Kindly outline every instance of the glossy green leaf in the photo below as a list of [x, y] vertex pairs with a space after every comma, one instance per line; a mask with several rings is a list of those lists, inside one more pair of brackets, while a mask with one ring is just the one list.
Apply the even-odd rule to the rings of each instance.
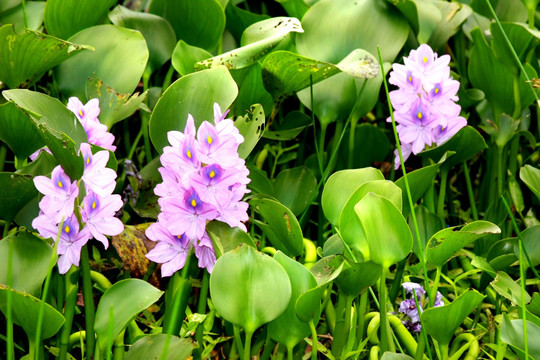
[[[500, 336], [502, 341], [512, 346], [516, 351], [520, 359], [525, 358], [524, 348], [525, 350], [525, 338], [523, 320], [519, 319], [510, 320], [507, 314], [503, 314], [503, 319]], [[533, 359], [540, 359], [540, 342], [536, 340], [540, 339], [540, 327], [529, 321], [526, 322], [527, 330], [527, 340], [529, 356]]]
[[188, 113], [194, 117], [196, 127], [206, 120], [213, 123], [214, 115], [213, 103], [218, 103], [223, 113], [232, 103], [238, 94], [237, 86], [225, 66], [183, 76], [171, 85], [164, 93], [154, 108], [150, 121], [150, 136], [155, 148], [161, 153], [163, 148], [168, 145], [167, 132], [173, 130], [184, 131]]
[[249, 234], [237, 227], [231, 228], [228, 224], [216, 220], [207, 223], [206, 230], [214, 246], [215, 255], [218, 258], [224, 254], [236, 248], [241, 244], [246, 244], [255, 248], [256, 248], [255, 244]]
[[349, 262], [350, 267], [348, 267], [343, 270], [335, 281], [342, 292], [349, 296], [355, 298], [358, 296], [368, 287], [375, 284], [381, 275], [381, 266], [370, 261], [364, 262]]
[[[353, 135], [348, 131], [345, 135], [344, 140], [341, 144], [338, 157], [338, 162], [345, 168], [360, 168], [373, 166], [374, 162], [381, 162], [386, 160], [391, 149], [390, 142], [386, 133], [380, 127], [367, 123], [363, 123], [355, 126]], [[351, 138], [354, 139], [351, 144]]]
[[[386, 180], [373, 180], [363, 184], [350, 196], [342, 210], [339, 220], [339, 226], [341, 238], [346, 245], [354, 252], [360, 252], [365, 260], [370, 259], [370, 255], [369, 246], [364, 228], [355, 211], [356, 204], [365, 196], [369, 193], [377, 194], [388, 199], [401, 211], [402, 205], [402, 197], [401, 190], [393, 182]], [[356, 259], [357, 263], [362, 259]]]
[[433, 1], [434, 4], [441, 14], [441, 21], [438, 22], [436, 27], [431, 35], [429, 42], [433, 49], [443, 51], [443, 47], [448, 43], [448, 40], [460, 30], [461, 26], [468, 18], [472, 13], [472, 9], [468, 5], [459, 2]]
[[[414, 208], [417, 223], [420, 235], [420, 242], [422, 245], [422, 250], [424, 250], [429, 240], [434, 234], [443, 229], [443, 223], [440, 217], [436, 214], [429, 211], [425, 206], [421, 205], [416, 205]], [[408, 221], [413, 237], [413, 251], [420, 259], [420, 254], [418, 244], [416, 237], [416, 233], [414, 229], [414, 224], [412, 220], [412, 214], [409, 214]]]
[[[454, 333], [463, 322], [466, 317], [481, 303], [485, 296], [474, 290], [467, 290], [450, 304], [439, 307], [435, 307], [427, 309], [421, 314], [421, 318], [422, 324], [427, 333], [437, 340], [440, 344], [448, 345]], [[441, 326], [442, 323], [446, 326]]]
[[[495, 11], [500, 21], [526, 22], [527, 17], [527, 12], [522, 0], [490, 0]], [[491, 19], [492, 18], [492, 14], [484, 0], [471, 0], [471, 6], [475, 12]]]
[[[19, 5], [5, 12], [0, 11], [0, 23], [5, 24], [13, 24], [17, 27], [24, 27], [30, 30], [39, 31], [41, 30], [43, 23], [46, 1], [31, 1], [25, 3], [24, 12], [22, 4]], [[25, 25], [25, 14], [26, 16], [26, 25]]]
[[44, 22], [48, 33], [62, 39], [66, 39], [83, 29], [99, 24], [101, 20], [105, 17], [108, 11], [116, 2], [115, 0], [48, 0], [46, 5]]
[[43, 141], [35, 126], [27, 114], [26, 114], [14, 104], [10, 102], [0, 105], [0, 140], [8, 145], [18, 158], [25, 159], [35, 151], [44, 145]]
[[361, 222], [365, 232], [369, 248], [370, 259], [375, 263], [380, 265], [386, 269], [405, 258], [410, 252], [412, 248], [412, 236], [409, 228], [399, 209], [389, 200], [384, 197], [371, 193], [367, 193], [354, 207], [355, 211]]
[[211, 298], [218, 312], [225, 320], [244, 328], [246, 332], [253, 333], [258, 327], [275, 319], [285, 311], [291, 298], [291, 284], [287, 273], [277, 261], [249, 246], [243, 245], [237, 249], [226, 253], [217, 260], [210, 278], [210, 290]]
[[254, 221], [263, 231], [275, 248], [282, 251], [289, 256], [297, 256], [303, 253], [303, 238], [301, 228], [295, 215], [285, 206], [277, 201], [264, 198], [258, 197], [248, 201], [254, 211], [261, 215], [264, 222]]
[[133, 11], [118, 4], [109, 14], [108, 16], [112, 23], [115, 25], [139, 31], [145, 39], [148, 46], [149, 56], [147, 65], [150, 73], [160, 68], [164, 63], [170, 59], [176, 44], [176, 35], [172, 27], [167, 20], [159, 16], [150, 13]]
[[[530, 259], [533, 266], [537, 266], [540, 262], [540, 245], [538, 239], [540, 239], [540, 225], [535, 225], [537, 226], [530, 227], [524, 230], [521, 234], [523, 241], [524, 246]], [[514, 246], [514, 252], [519, 258], [519, 249], [517, 241]]]
[[13, 289], [7, 289], [4, 285], [0, 285], [0, 309], [5, 316], [7, 309], [7, 292], [11, 291], [11, 304], [12, 318], [14, 323], [22, 327], [28, 338], [33, 340], [36, 336], [38, 315], [42, 306], [43, 308], [43, 321], [41, 331], [41, 339], [46, 339], [51, 337], [57, 333], [60, 329], [65, 320], [61, 313], [57, 311], [54, 307], [29, 294]]
[[317, 286], [317, 283], [312, 273], [303, 265], [285, 255], [281, 252], [277, 252], [274, 259], [283, 266], [289, 277], [292, 291], [290, 300], [286, 309], [280, 316], [269, 323], [268, 328], [269, 335], [273, 340], [282, 344], [288, 348], [292, 348], [310, 334], [310, 328], [308, 324], [298, 318], [295, 309], [296, 302], [300, 295]]
[[63, 62], [57, 67], [56, 72], [59, 88], [66, 97], [77, 96], [82, 100], [85, 96], [85, 89], [88, 78], [96, 77], [122, 94], [127, 93], [131, 94], [138, 85], [149, 58], [148, 49], [144, 37], [137, 31], [113, 25], [100, 25], [85, 29], [72, 36], [69, 40], [94, 47], [95, 51], [88, 51], [78, 54]]
[[339, 256], [327, 256], [316, 262], [310, 269], [311, 272], [314, 276], [317, 283], [316, 287], [310, 289], [299, 296], [295, 307], [297, 316], [303, 321], [308, 322], [319, 318], [321, 310], [321, 302], [324, 292], [328, 285], [338, 277], [345, 267], [345, 263], [343, 257]]
[[178, 0], [174, 1], [162, 0], [153, 0], [150, 5], [149, 12], [163, 17], [170, 22], [174, 29], [178, 40], [183, 40], [187, 43], [210, 51], [215, 48], [223, 33], [225, 26], [225, 15], [223, 7], [215, 0], [200, 0], [195, 2], [190, 0]]
[[378, 180], [384, 180], [384, 177], [380, 170], [373, 168], [364, 168], [362, 169], [355, 169], [343, 170], [336, 172], [329, 177], [324, 187], [321, 200], [324, 213], [326, 217], [333, 225], [338, 226], [341, 213], [350, 196], [354, 193], [359, 186], [369, 181]]
[[78, 179], [82, 176], [83, 168], [83, 164], [82, 157], [77, 156], [81, 143], [88, 141], [85, 130], [72, 112], [56, 99], [44, 94], [27, 90], [14, 89], [16, 90], [7, 90], [2, 93], [5, 98], [14, 102], [17, 106], [30, 115], [43, 141], [50, 149], [64, 170], [73, 180]]
[[264, 88], [262, 76], [262, 67], [259, 61], [247, 67], [236, 70], [231, 70], [231, 75], [235, 81], [239, 89], [238, 95], [234, 103], [231, 105], [230, 109], [231, 115], [240, 116], [245, 114], [246, 110], [251, 108], [252, 104], [260, 104], [263, 106], [265, 114], [270, 114], [274, 104], [274, 100], [268, 91]]
[[202, 60], [212, 57], [212, 54], [205, 50], [201, 48], [187, 44], [184, 40], [180, 40], [176, 45], [173, 51], [172, 56], [172, 64], [175, 70], [182, 76], [195, 72], [195, 64]]
[[242, 117], [242, 116], [236, 118], [234, 122], [240, 133], [244, 137], [244, 141], [238, 146], [238, 155], [245, 160], [256, 145], [264, 132], [265, 126], [265, 115], [264, 110], [260, 104], [255, 104], [250, 108], [249, 113]]
[[[507, 69], [505, 65], [498, 60], [484, 38], [484, 37], [479, 29], [475, 29], [471, 33], [474, 43], [474, 45], [471, 50], [468, 72], [471, 83], [474, 87], [483, 91], [486, 97], [495, 108], [497, 113], [504, 112], [508, 114], [512, 114], [514, 110], [513, 83], [513, 79], [512, 75]], [[492, 74], [498, 74], [496, 77]]]
[[[134, 317], [154, 303], [162, 296], [163, 292], [143, 280], [129, 278], [117, 282], [105, 292], [101, 298], [96, 312], [95, 323], [95, 330], [98, 342], [101, 352], [107, 351], [107, 347], [109, 330], [109, 321], [112, 321], [113, 330], [111, 335], [114, 339], [121, 332]], [[113, 318], [109, 319], [110, 310], [112, 309]]]
[[226, 17], [226, 28], [233, 36], [237, 44], [241, 44], [241, 39], [244, 32], [249, 26], [255, 23], [269, 18], [269, 15], [265, 14], [260, 14], [248, 11], [241, 8], [237, 6], [238, 1], [228, 1], [225, 11]]
[[9, 223], [14, 219], [16, 215], [30, 200], [38, 195], [37, 190], [34, 185], [32, 176], [6, 172], [0, 172], [0, 188], [4, 190], [0, 193], [0, 218], [1, 218]]
[[255, 23], [249, 26], [245, 31], [242, 37], [242, 43], [244, 46], [202, 61], [194, 66], [198, 70], [205, 69], [223, 65], [230, 69], [239, 69], [250, 65], [256, 62], [269, 52], [285, 38], [290, 32], [303, 32], [299, 19], [294, 18], [280, 17], [275, 17]]
[[0, 52], [3, 54], [0, 58], [0, 80], [11, 88], [24, 87], [29, 87], [43, 75], [47, 71], [86, 48], [71, 42], [67, 42], [42, 33], [26, 30], [18, 33], [13, 25], [8, 24], [0, 27]]
[[343, 72], [355, 77], [362, 78], [374, 78], [380, 69], [375, 58], [369, 53], [360, 49], [356, 49], [335, 65], [331, 63], [313, 59], [286, 51], [277, 51], [270, 54], [263, 60], [263, 78], [266, 88], [272, 95], [274, 99], [279, 100], [291, 95], [296, 92], [339, 73]]
[[290, 140], [294, 139], [307, 127], [312, 125], [312, 119], [304, 113], [299, 111], [292, 111], [287, 114], [283, 120], [281, 125], [273, 124], [271, 130], [266, 130], [263, 135], [264, 138], [276, 140]]
[[268, 177], [264, 171], [254, 166], [247, 164], [248, 169], [250, 173], [249, 177], [251, 180], [247, 187], [253, 192], [257, 194], [263, 194], [270, 195], [274, 193], [273, 186], [272, 182], [268, 178]]
[[456, 152], [450, 157], [448, 157], [443, 166], [448, 169], [454, 167], [455, 165], [471, 159], [479, 152], [487, 148], [487, 144], [481, 134], [471, 126], [467, 126], [463, 128], [449, 140], [443, 144], [435, 148], [424, 151], [418, 154], [423, 157], [428, 157], [436, 161], [442, 160], [442, 156], [447, 152]]
[[426, 259], [433, 265], [440, 267], [454, 256], [454, 254], [465, 246], [488, 234], [497, 234], [501, 232], [500, 228], [496, 225], [487, 221], [480, 220], [472, 222], [462, 227], [458, 226], [454, 227], [446, 228], [436, 233], [428, 242], [426, 250]]
[[[8, 263], [9, 252], [11, 252], [12, 260], [12, 280], [11, 287], [19, 291], [36, 296], [40, 296], [42, 284], [47, 274], [48, 266], [52, 251], [52, 247], [48, 243], [25, 231], [21, 231], [6, 237], [0, 241], [0, 259], [0, 284], [7, 285]], [[32, 268], [32, 272], [27, 270]]]
[[[540, 44], [540, 31], [533, 29], [529, 29], [526, 24], [510, 23], [502, 23], [501, 25], [513, 48], [522, 63], [524, 63], [529, 52]], [[492, 45], [495, 56], [503, 63], [507, 66], [510, 71], [518, 71], [513, 55], [510, 50], [499, 27], [496, 23], [492, 23], [490, 29], [493, 35]]]
[[110, 129], [114, 124], [131, 116], [139, 107], [147, 96], [148, 90], [140, 95], [138, 92], [132, 95], [128, 94], [121, 94], [96, 77], [92, 77], [87, 80], [85, 91], [87, 100], [95, 98], [99, 99], [100, 112], [99, 117], [100, 122], [105, 125]]
[[280, 172], [274, 181], [274, 195], [280, 202], [286, 206], [297, 216], [301, 214], [309, 205], [317, 185], [317, 180], [310, 170], [304, 166], [293, 168], [285, 169]]
[[523, 166], [520, 170], [519, 177], [540, 201], [540, 170], [528, 164]]
[[438, 25], [442, 19], [442, 15], [440, 11], [433, 1], [419, 0], [409, 0], [401, 2], [395, 4], [397, 8], [401, 11], [411, 24], [416, 34], [419, 43], [427, 43]]
[[[125, 360], [154, 359], [160, 359], [163, 355], [165, 359], [185, 360], [191, 358], [191, 354], [195, 347], [193, 343], [190, 339], [180, 338], [176, 336], [164, 334], [151, 334], [141, 338], [131, 345], [125, 356]], [[165, 347], [168, 350], [164, 353]]]
[[[499, 271], [495, 279], [491, 282], [491, 286], [495, 289], [495, 291], [503, 297], [510, 301], [516, 306], [521, 306], [523, 300], [522, 299], [521, 287], [520, 283], [511, 278], [508, 274], [502, 271]], [[529, 303], [531, 300], [531, 296], [525, 291], [525, 303]]]

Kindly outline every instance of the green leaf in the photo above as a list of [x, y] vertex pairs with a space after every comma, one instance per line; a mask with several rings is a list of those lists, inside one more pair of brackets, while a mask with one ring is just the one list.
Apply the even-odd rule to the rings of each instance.
[[13, 25], [8, 24], [0, 27], [0, 51], [2, 55], [0, 58], [0, 80], [6, 84], [11, 88], [24, 87], [28, 87], [41, 78], [44, 73], [69, 58], [87, 48], [71, 42], [67, 42], [42, 33], [28, 30], [18, 33]]
[[381, 360], [407, 360], [411, 359], [412, 360], [413, 358], [405, 354], [399, 353], [385, 352], [381, 358]]
[[31, 295], [14, 289], [7, 289], [4, 285], [0, 285], [0, 309], [6, 316], [7, 312], [7, 293], [11, 290], [11, 304], [12, 318], [14, 323], [22, 327], [29, 339], [34, 340], [36, 336], [38, 315], [42, 306], [43, 308], [43, 321], [41, 331], [41, 339], [46, 339], [51, 337], [59, 331], [65, 319], [57, 310], [50, 305]]
[[285, 206], [277, 201], [260, 197], [256, 197], [248, 202], [254, 211], [260, 214], [264, 222], [254, 221], [263, 231], [275, 248], [282, 251], [289, 256], [297, 256], [303, 253], [303, 238], [301, 228], [295, 215]]
[[441, 145], [435, 148], [423, 151], [419, 155], [423, 157], [428, 157], [436, 161], [442, 161], [442, 157], [447, 152], [456, 152], [450, 157], [448, 156], [443, 166], [448, 169], [450, 169], [456, 165], [471, 159], [479, 152], [487, 148], [487, 144], [481, 134], [471, 126], [465, 126], [449, 140]]
[[295, 305], [300, 295], [317, 286], [317, 283], [312, 273], [303, 265], [283, 254], [279, 250], [273, 258], [282, 265], [289, 277], [292, 291], [290, 300], [286, 309], [280, 316], [272, 321], [268, 325], [268, 331], [269, 335], [273, 340], [282, 344], [288, 348], [292, 348], [310, 334], [310, 328], [308, 324], [298, 318], [295, 309]]
[[364, 262], [349, 262], [350, 267], [345, 268], [340, 274], [338, 278], [335, 280], [340, 290], [347, 295], [355, 298], [361, 294], [367, 287], [374, 285], [381, 275], [381, 266], [370, 261]]
[[225, 66], [213, 69], [205, 70], [184, 76], [173, 83], [164, 93], [156, 105], [150, 119], [150, 136], [155, 148], [161, 153], [163, 148], [168, 145], [167, 132], [173, 130], [184, 131], [188, 113], [194, 117], [196, 127], [206, 120], [212, 122], [214, 115], [213, 104], [217, 102], [223, 112], [232, 104], [238, 93], [237, 86]]
[[215, 0], [201, 0], [197, 1], [185, 0], [167, 1], [169, 0], [153, 0], [150, 5], [149, 12], [158, 15], [163, 16], [173, 26], [178, 40], [183, 40], [190, 45], [195, 46], [211, 51], [215, 48], [223, 33], [225, 26], [225, 15], [223, 7]]
[[[39, 31], [42, 27], [46, 2], [47, 1], [29, 1], [31, 2], [26, 2], [24, 12], [22, 3], [15, 7], [4, 12], [0, 11], [0, 23], [5, 24], [12, 24], [19, 28], [25, 27], [30, 30]], [[27, 25], [25, 25], [25, 14], [26, 16], [26, 21]]]
[[[520, 359], [525, 358], [524, 350], [525, 348], [525, 338], [523, 320], [519, 319], [510, 320], [507, 314], [503, 314], [503, 322], [501, 328], [501, 340], [514, 348]], [[540, 342], [536, 340], [540, 338], [540, 327], [531, 322], [527, 321], [526, 323], [527, 329], [527, 341], [529, 356], [533, 359], [540, 359]]]
[[364, 123], [355, 126], [353, 135], [354, 139], [351, 143], [351, 135], [350, 131], [346, 132], [344, 139], [349, 138], [349, 141], [342, 141], [339, 151], [338, 162], [345, 168], [349, 167], [356, 168], [360, 168], [372, 166], [376, 162], [381, 162], [386, 160], [391, 148], [389, 139], [386, 133], [381, 128], [370, 123]]
[[540, 201], [540, 170], [528, 164], [523, 166], [520, 170], [519, 177]]
[[7, 285], [8, 263], [9, 252], [11, 252], [12, 260], [12, 282], [11, 287], [19, 291], [30, 294], [34, 296], [39, 296], [41, 292], [41, 286], [47, 274], [48, 266], [52, 252], [52, 248], [48, 243], [25, 231], [20, 231], [6, 237], [0, 241], [0, 279], [0, 284]]
[[0, 188], [3, 189], [0, 195], [0, 218], [1, 218], [9, 223], [11, 223], [19, 211], [32, 199], [38, 195], [38, 192], [34, 185], [32, 176], [6, 172], [0, 172]]
[[239, 89], [238, 95], [235, 101], [230, 108], [231, 114], [237, 116], [245, 114], [246, 110], [250, 108], [253, 104], [260, 104], [263, 106], [265, 114], [270, 114], [271, 111], [274, 104], [274, 100], [268, 91], [264, 88], [262, 76], [262, 65], [258, 62], [250, 66], [236, 70], [231, 70], [231, 75], [235, 81]]
[[239, 69], [250, 65], [256, 62], [270, 51], [276, 46], [291, 32], [303, 32], [299, 19], [294, 18], [280, 17], [274, 17], [250, 25], [244, 32], [242, 36], [242, 43], [244, 46], [202, 61], [195, 65], [196, 70], [206, 69], [222, 65], [230, 69]]
[[108, 11], [116, 2], [115, 0], [48, 0], [46, 5], [44, 22], [48, 33], [57, 37], [64, 39], [68, 38], [81, 30], [88, 28], [99, 23], [106, 15]]
[[441, 20], [436, 25], [436, 27], [430, 37], [429, 42], [433, 49], [442, 51], [444, 46], [448, 43], [448, 40], [460, 30], [461, 26], [469, 17], [472, 13], [472, 9], [468, 5], [458, 2], [434, 1], [433, 2], [441, 14]]
[[195, 64], [200, 61], [212, 57], [211, 53], [201, 48], [187, 44], [184, 40], [180, 40], [176, 45], [173, 51], [172, 56], [172, 64], [175, 70], [182, 76], [195, 72]]
[[[361, 199], [369, 193], [373, 193], [385, 197], [389, 200], [401, 211], [402, 205], [402, 199], [401, 190], [393, 182], [386, 180], [373, 180], [363, 184], [350, 196], [342, 210], [339, 220], [339, 227], [341, 239], [354, 252], [360, 252], [364, 260], [370, 259], [370, 255], [369, 246], [364, 228], [355, 211], [355, 207]], [[363, 259], [356, 259], [356, 262], [360, 262]]]
[[[524, 246], [527, 251], [529, 257], [533, 266], [537, 266], [540, 262], [540, 245], [538, 240], [540, 237], [540, 225], [536, 225], [528, 228], [521, 233], [522, 238]], [[514, 252], [518, 258], [519, 256], [519, 249], [517, 241], [514, 246]]]
[[132, 95], [128, 94], [121, 94], [111, 87], [106, 84], [101, 80], [93, 76], [87, 80], [85, 91], [87, 100], [95, 98], [99, 99], [100, 112], [99, 117], [100, 122], [105, 125], [110, 129], [114, 124], [131, 116], [140, 106], [148, 94], [148, 90], [142, 94], [136, 93]]
[[365, 168], [361, 169], [353, 169], [337, 171], [329, 177], [325, 184], [321, 200], [324, 213], [326, 217], [333, 226], [338, 226], [341, 213], [350, 196], [354, 193], [359, 186], [369, 181], [378, 180], [384, 180], [384, 177], [380, 170], [373, 168]]
[[79, 179], [82, 175], [84, 167], [82, 157], [77, 156], [81, 143], [88, 141], [85, 130], [72, 112], [56, 99], [44, 94], [27, 90], [16, 89], [4, 91], [3, 96], [7, 99], [14, 102], [17, 106], [30, 115], [35, 126], [42, 137], [43, 143], [47, 145], [64, 170], [70, 177], [73, 180]]
[[[508, 274], [502, 271], [499, 271], [495, 279], [491, 283], [491, 285], [495, 290], [500, 295], [513, 303], [513, 305], [521, 307], [522, 303], [521, 286], [518, 282], [514, 281]], [[529, 303], [531, 300], [531, 296], [525, 291], [525, 303]]]
[[237, 249], [226, 253], [217, 260], [210, 278], [210, 288], [211, 298], [218, 312], [225, 320], [244, 328], [246, 332], [252, 333], [260, 326], [273, 320], [282, 314], [286, 309], [291, 297], [291, 284], [287, 273], [277, 261], [267, 255], [261, 253], [252, 247], [244, 245]]
[[249, 234], [237, 227], [232, 228], [227, 224], [216, 220], [208, 222], [205, 229], [213, 243], [216, 257], [217, 258], [230, 251], [235, 249], [242, 244], [246, 244], [255, 248], [256, 248], [255, 244]]
[[[443, 229], [443, 223], [440, 217], [436, 214], [429, 211], [425, 206], [421, 205], [416, 205], [414, 208], [420, 235], [420, 242], [422, 245], [422, 250], [424, 250], [430, 238], [437, 232]], [[413, 251], [419, 259], [421, 258], [418, 243], [414, 229], [414, 225], [412, 219], [412, 214], [409, 214], [408, 221], [413, 237]]]
[[312, 125], [312, 119], [303, 112], [297, 111], [290, 111], [285, 117], [282, 121], [282, 124], [280, 125], [274, 123], [272, 127], [273, 130], [266, 130], [263, 135], [264, 138], [276, 140], [290, 140], [294, 139], [308, 126]]
[[281, 100], [286, 97], [309, 86], [339, 73], [343, 72], [355, 77], [362, 78], [374, 78], [380, 69], [375, 58], [369, 53], [360, 49], [356, 49], [345, 57], [342, 61], [335, 65], [331, 63], [317, 60], [282, 50], [274, 52], [266, 56], [263, 62], [263, 79], [266, 88], [274, 98], [276, 100]]
[[244, 138], [244, 141], [238, 146], [238, 154], [241, 158], [246, 159], [258, 142], [264, 132], [265, 126], [265, 117], [264, 110], [260, 104], [256, 104], [250, 107], [249, 113], [242, 117], [241, 116], [236, 119], [234, 123], [240, 133]]
[[[154, 303], [162, 296], [163, 292], [151, 285], [145, 281], [138, 279], [125, 279], [117, 282], [105, 292], [101, 298], [96, 312], [95, 321], [95, 330], [99, 346], [102, 353], [108, 350], [107, 347], [109, 332], [109, 321], [112, 321], [113, 330], [111, 335], [114, 339], [121, 332], [134, 317]], [[110, 310], [112, 309], [113, 318], [109, 319]]]
[[19, 159], [25, 159], [35, 151], [44, 145], [42, 138], [28, 115], [18, 108], [15, 104], [10, 102], [0, 105], [0, 140], [7, 144]]
[[72, 36], [69, 40], [75, 42], [91, 45], [95, 50], [78, 54], [63, 62], [55, 69], [59, 87], [65, 97], [76, 96], [80, 99], [84, 99], [87, 79], [94, 76], [113, 88], [120, 93], [132, 93], [138, 85], [149, 58], [148, 49], [144, 37], [137, 31], [113, 25], [100, 25], [85, 29]]
[[432, 0], [410, 0], [401, 2], [395, 4], [396, 6], [410, 22], [415, 31], [419, 43], [427, 43], [438, 25], [442, 21], [442, 16], [440, 11]]
[[282, 170], [275, 179], [273, 184], [275, 197], [283, 204], [289, 208], [298, 217], [309, 205], [317, 185], [317, 180], [310, 170], [305, 166], [304, 166]]
[[118, 4], [109, 14], [108, 16], [112, 23], [115, 25], [139, 31], [144, 37], [148, 46], [149, 55], [147, 67], [150, 73], [160, 68], [166, 62], [170, 59], [176, 44], [176, 35], [173, 28], [168, 21], [161, 17], [153, 14], [142, 12], [133, 11]]
[[458, 226], [454, 227], [446, 228], [436, 233], [428, 242], [426, 250], [426, 259], [433, 265], [440, 267], [454, 256], [454, 254], [465, 246], [488, 234], [497, 234], [501, 232], [500, 228], [494, 224], [487, 221], [480, 220], [470, 223], [462, 227]]
[[[193, 343], [190, 339], [180, 338], [176, 336], [164, 334], [151, 334], [138, 339], [135, 343], [130, 346], [129, 350], [126, 354], [125, 360], [154, 359], [159, 359], [163, 356], [165, 359], [172, 358], [179, 360], [185, 360], [191, 358], [191, 354], [195, 347]], [[165, 347], [168, 350], [164, 353]]]
[[373, 262], [380, 265], [386, 269], [405, 258], [410, 252], [412, 248], [412, 236], [409, 228], [399, 209], [389, 200], [373, 193], [367, 193], [355, 206], [355, 211], [361, 222], [366, 235], [369, 248], [370, 257]]
[[[469, 314], [481, 303], [485, 296], [474, 290], [467, 290], [450, 304], [439, 307], [435, 307], [427, 309], [421, 314], [421, 318], [422, 324], [427, 333], [437, 340], [440, 344], [448, 345], [455, 331]], [[445, 327], [440, 325], [445, 323]]]
[[259, 14], [248, 11], [240, 8], [236, 6], [239, 1], [228, 1], [225, 11], [226, 17], [226, 26], [227, 30], [231, 33], [236, 41], [240, 45], [243, 32], [252, 24], [269, 18], [269, 16], [265, 14]]

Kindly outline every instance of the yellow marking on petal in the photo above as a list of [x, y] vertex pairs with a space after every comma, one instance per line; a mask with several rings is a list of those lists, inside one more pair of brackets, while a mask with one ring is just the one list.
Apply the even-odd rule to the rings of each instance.
[[408, 82], [412, 82], [412, 77], [410, 74], [408, 77]]
[[90, 164], [90, 157], [87, 157], [86, 159], [86, 163], [87, 165]]
[[80, 111], [79, 109], [79, 114], [81, 118], [84, 116], [84, 113], [82, 109]]
[[176, 237], [180, 240], [181, 240], [181, 235], [177, 235]]
[[188, 158], [190, 158], [191, 160], [192, 156], [191, 151], [189, 150], [187, 150], [186, 154]]
[[427, 63], [428, 60], [426, 56], [424, 56], [423, 61], [425, 63]]
[[97, 202], [93, 201], [91, 206], [93, 210], [94, 209], [96, 208], [96, 203]]
[[64, 229], [64, 231], [68, 234], [69, 234], [71, 230], [69, 226], [70, 225], [66, 225]]
[[58, 186], [61, 188], [63, 188], [63, 183], [59, 180], [58, 182]]
[[191, 201], [191, 205], [194, 207], [198, 206], [197, 205], [197, 203], [195, 199], [192, 199]]
[[213, 140], [211, 136], [209, 135], [207, 139], [208, 144], [212, 144]]
[[215, 177], [215, 172], [212, 170], [209, 175], [210, 179], [211, 178]]
[[439, 90], [438, 86], [437, 88], [436, 86], [434, 92], [436, 94], [438, 94]]
[[419, 111], [417, 115], [418, 120], [419, 119], [422, 119], [423, 115], [420, 111]]

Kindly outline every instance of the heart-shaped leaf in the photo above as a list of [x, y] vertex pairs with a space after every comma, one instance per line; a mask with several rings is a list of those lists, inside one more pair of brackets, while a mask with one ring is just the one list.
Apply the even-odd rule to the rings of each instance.
[[216, 309], [223, 318], [232, 323], [243, 327], [247, 333], [253, 333], [258, 327], [275, 319], [283, 313], [288, 306], [291, 296], [291, 284], [287, 273], [277, 261], [267, 255], [259, 252], [251, 246], [242, 245], [237, 249], [226, 253], [217, 260], [210, 277], [210, 289], [211, 297]]
[[298, 217], [309, 205], [317, 185], [317, 180], [310, 170], [305, 166], [304, 166], [282, 170], [275, 179], [273, 184], [275, 197], [283, 204], [289, 208]]

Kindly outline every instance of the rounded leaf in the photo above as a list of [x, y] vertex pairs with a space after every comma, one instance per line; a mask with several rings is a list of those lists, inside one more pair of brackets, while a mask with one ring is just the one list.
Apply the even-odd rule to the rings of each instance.
[[297, 216], [301, 214], [309, 205], [317, 185], [317, 180], [311, 171], [306, 166], [296, 167], [297, 168], [286, 169], [280, 172], [274, 181], [274, 194], [277, 199], [291, 210]]
[[[134, 344], [130, 346], [129, 350], [126, 355], [125, 360], [154, 359], [160, 359], [163, 355], [165, 359], [185, 360], [190, 358], [192, 352], [195, 347], [190, 339], [180, 338], [172, 335], [162, 334], [151, 334], [143, 337], [137, 340]], [[167, 352], [163, 353], [166, 346], [167, 348]]]
[[288, 306], [291, 296], [291, 284], [287, 273], [277, 261], [267, 255], [261, 253], [250, 246], [242, 245], [237, 249], [226, 253], [217, 260], [210, 278], [210, 290], [212, 300], [217, 310], [223, 318], [232, 323], [241, 326], [249, 333], [253, 333], [258, 327], [275, 319], [283, 313]]
[[147, 63], [149, 54], [145, 39], [140, 32], [113, 25], [100, 25], [85, 29], [72, 36], [69, 41], [93, 46], [95, 51], [88, 51], [78, 54], [63, 62], [56, 68], [56, 75], [60, 89], [66, 97], [76, 96], [81, 99], [85, 98], [85, 90], [87, 79], [95, 76], [120, 93], [132, 93], [138, 85]]

